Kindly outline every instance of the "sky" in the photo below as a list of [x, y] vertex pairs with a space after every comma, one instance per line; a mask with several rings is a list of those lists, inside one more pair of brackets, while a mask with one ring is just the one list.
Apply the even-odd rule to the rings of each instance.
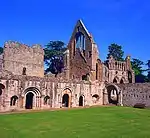
[[59, 40], [63, 41], [67, 44], [69, 40], [75, 25], [78, 19], [81, 19], [90, 33], [93, 35], [94, 39], [98, 46], [101, 60], [104, 61], [107, 55], [108, 51], [108, 46], [112, 43], [116, 43], [122, 46], [126, 56], [130, 54], [132, 58], [138, 58], [145, 62], [150, 58], [150, 0], [74, 0], [76, 1], [70, 0], [2, 0], [0, 4], [0, 46], [3, 46], [5, 41], [12, 40], [20, 42], [28, 45], [39, 44], [43, 45], [47, 44], [51, 40]]

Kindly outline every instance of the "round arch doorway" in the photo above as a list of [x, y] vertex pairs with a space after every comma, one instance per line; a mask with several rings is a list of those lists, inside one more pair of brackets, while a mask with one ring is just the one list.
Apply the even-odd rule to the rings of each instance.
[[108, 100], [109, 104], [112, 104], [117, 105], [119, 102], [119, 94], [117, 89], [114, 85], [111, 85], [107, 86]]
[[79, 106], [84, 106], [84, 100], [83, 96], [80, 96], [79, 99]]
[[64, 94], [62, 100], [63, 107], [69, 107], [69, 95], [68, 94]]
[[67, 88], [63, 90], [62, 103], [62, 107], [72, 107], [71, 96], [72, 98], [71, 94], [72, 96], [71, 90]]
[[30, 92], [26, 94], [26, 101], [25, 108], [28, 109], [32, 109], [33, 107], [33, 100], [34, 94], [31, 92]]

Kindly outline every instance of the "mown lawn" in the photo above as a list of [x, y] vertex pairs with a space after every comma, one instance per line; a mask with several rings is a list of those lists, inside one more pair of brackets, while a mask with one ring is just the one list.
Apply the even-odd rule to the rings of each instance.
[[5, 115], [0, 115], [0, 138], [150, 138], [150, 109], [138, 109], [123, 107], [94, 107], [92, 108], [81, 109], [77, 109], [49, 112], [51, 111], [44, 111], [36, 113], [9, 114]]

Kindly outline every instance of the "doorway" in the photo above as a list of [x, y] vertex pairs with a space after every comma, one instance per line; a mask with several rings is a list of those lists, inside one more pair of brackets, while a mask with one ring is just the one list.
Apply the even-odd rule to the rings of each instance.
[[31, 92], [29, 92], [26, 96], [26, 103], [25, 108], [28, 109], [32, 109], [33, 107], [33, 100], [34, 94]]
[[63, 107], [69, 107], [69, 95], [68, 94], [64, 94], [62, 99], [62, 103]]
[[79, 99], [79, 106], [83, 106], [83, 96], [80, 96]]

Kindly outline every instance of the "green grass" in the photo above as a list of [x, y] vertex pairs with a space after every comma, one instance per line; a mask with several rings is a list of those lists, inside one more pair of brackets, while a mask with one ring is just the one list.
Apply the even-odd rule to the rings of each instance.
[[34, 113], [10, 114], [4, 115], [0, 115], [0, 138], [150, 138], [150, 110], [146, 109], [138, 109], [123, 107], [95, 107], [91, 108], [81, 109], [77, 109], [49, 112], [51, 111], [45, 111]]

